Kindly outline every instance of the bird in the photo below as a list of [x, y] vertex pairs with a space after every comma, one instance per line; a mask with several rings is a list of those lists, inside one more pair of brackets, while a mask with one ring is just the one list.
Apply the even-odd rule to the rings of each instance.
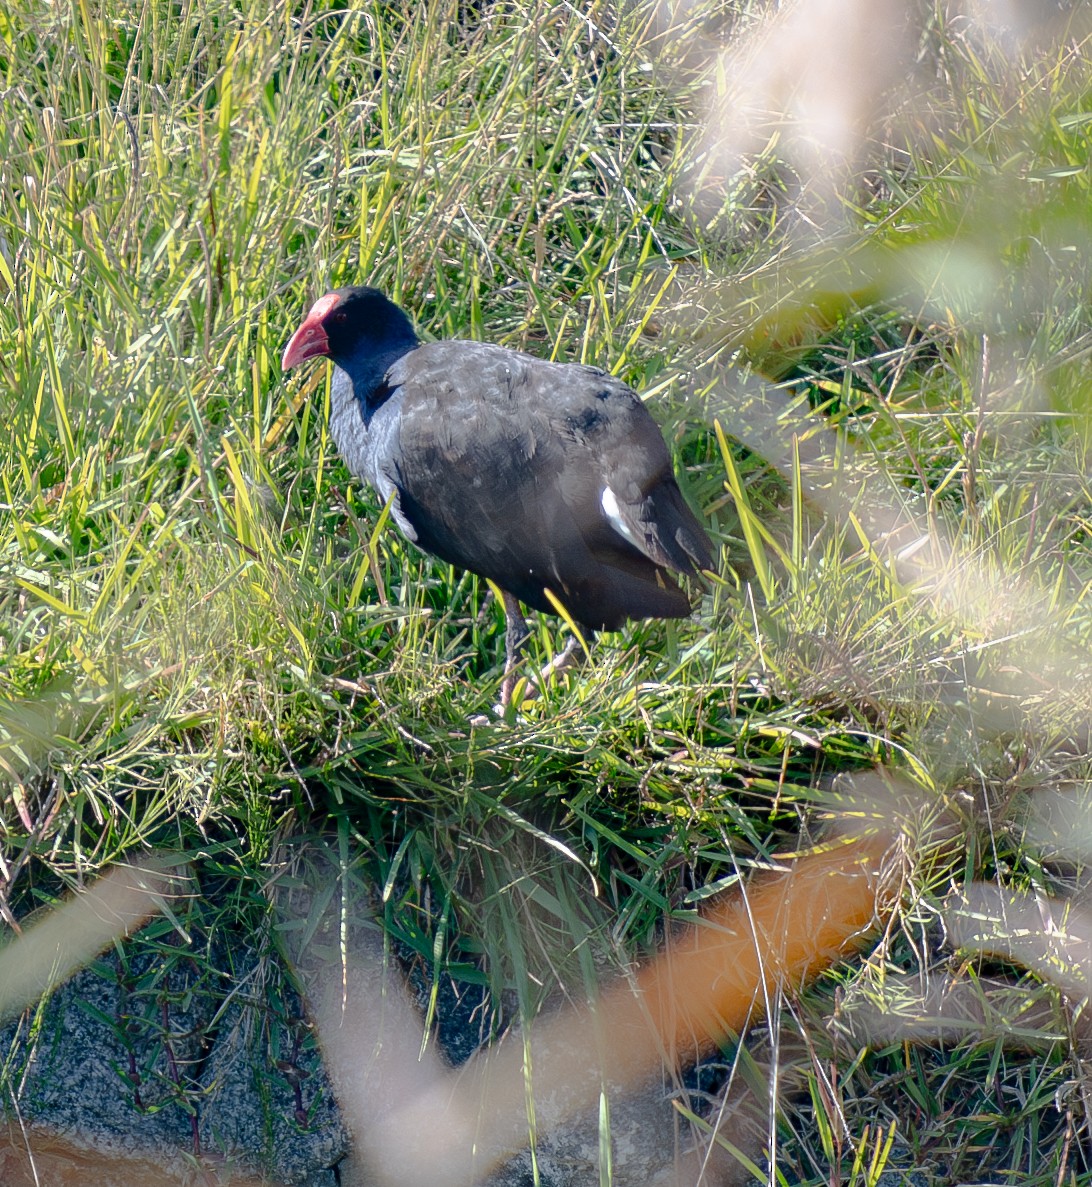
[[[506, 618], [506, 657], [500, 704], [507, 710], [516, 684], [519, 652], [530, 632], [521, 607], [568, 616], [589, 643], [600, 630], [617, 630], [629, 619], [686, 617], [691, 611], [690, 595], [671, 577], [672, 572], [695, 578], [714, 567], [710, 537], [681, 494], [661, 430], [632, 387], [598, 367], [547, 360], [499, 345], [460, 339], [421, 341], [407, 313], [375, 287], [350, 285], [325, 294], [315, 302], [283, 351], [284, 373], [311, 359], [325, 357], [335, 366], [330, 389], [330, 432], [350, 471], [373, 487], [404, 536], [425, 552], [495, 583], [501, 592]], [[575, 636], [548, 669], [556, 672], [574, 658]]]

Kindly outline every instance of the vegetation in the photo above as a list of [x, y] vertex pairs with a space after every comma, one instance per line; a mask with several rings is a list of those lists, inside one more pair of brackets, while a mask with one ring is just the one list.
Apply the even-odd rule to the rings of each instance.
[[[840, 774], [888, 765], [959, 822], [965, 842], [957, 859], [923, 839], [897, 929], [775, 1026], [803, 1031], [813, 1057], [778, 1122], [777, 1175], [787, 1182], [862, 1181], [879, 1128], [897, 1130], [874, 1164], [943, 1181], [1071, 1182], [1086, 1174], [1078, 1011], [1061, 1039], [1010, 1050], [996, 1032], [856, 1049], [828, 1029], [823, 1016], [852, 1001], [886, 1001], [900, 971], [928, 978], [997, 974], [1048, 1000], [1075, 984], [943, 949], [939, 916], [951, 888], [977, 881], [1058, 898], [1084, 883], [1079, 858], [1058, 859], [1028, 824], [1048, 795], [1090, 777], [1089, 269], [1092, 67], [1079, 33], [1009, 55], [937, 17], [922, 27], [931, 85], [902, 111], [835, 231], [807, 231], [808, 176], [776, 147], [729, 185], [706, 141], [717, 72], [703, 11], [669, 32], [648, 5], [262, 4], [246, 0], [108, 7], [15, 0], [0, 12], [0, 383], [6, 431], [0, 441], [0, 906], [9, 923], [125, 856], [164, 846], [188, 851], [211, 898], [198, 931], [269, 926], [265, 888], [285, 836], [331, 832], [374, 888], [388, 934], [429, 983], [482, 981], [528, 1017], [570, 976], [593, 982], [607, 962], [641, 951], [717, 887], [794, 849]], [[341, 464], [327, 434], [323, 368], [284, 380], [279, 350], [315, 295], [365, 277], [412, 311], [424, 335], [480, 338], [611, 369], [645, 393], [677, 456], [680, 482], [723, 550], [723, 570], [688, 623], [643, 623], [600, 641], [592, 663], [504, 721], [494, 715], [503, 657], [503, 613], [485, 583], [418, 554]], [[539, 620], [527, 656], [543, 664], [561, 644], [557, 621]]]

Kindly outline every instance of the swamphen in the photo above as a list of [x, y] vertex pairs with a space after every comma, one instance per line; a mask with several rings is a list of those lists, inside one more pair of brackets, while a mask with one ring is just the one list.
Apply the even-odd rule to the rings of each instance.
[[374, 287], [344, 287], [319, 298], [288, 343], [281, 364], [286, 371], [313, 357], [326, 356], [336, 365], [331, 390], [331, 434], [351, 471], [371, 483], [406, 537], [427, 552], [493, 581], [503, 591], [507, 622], [503, 705], [511, 699], [519, 648], [529, 632], [518, 603], [556, 614], [550, 592], [586, 634], [619, 628], [626, 619], [687, 616], [690, 597], [669, 577], [669, 570], [693, 576], [713, 565], [710, 540], [679, 491], [661, 432], [633, 389], [595, 367], [551, 362], [491, 344], [461, 340], [421, 343], [407, 314]]

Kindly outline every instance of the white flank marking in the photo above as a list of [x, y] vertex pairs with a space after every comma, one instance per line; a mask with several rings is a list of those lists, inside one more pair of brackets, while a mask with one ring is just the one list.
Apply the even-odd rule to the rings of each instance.
[[617, 498], [609, 486], [605, 486], [602, 492], [600, 501], [602, 509], [612, 527], [625, 539], [639, 549], [642, 547], [636, 536], [622, 517]]

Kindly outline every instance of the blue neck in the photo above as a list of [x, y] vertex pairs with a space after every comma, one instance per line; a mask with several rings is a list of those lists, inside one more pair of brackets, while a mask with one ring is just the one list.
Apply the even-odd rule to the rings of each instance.
[[390, 396], [393, 390], [386, 382], [387, 373], [398, 360], [419, 344], [415, 336], [410, 339], [386, 345], [384, 349], [375, 351], [359, 350], [349, 360], [335, 360], [350, 378], [354, 396], [360, 406], [365, 424], [369, 423], [374, 414]]

